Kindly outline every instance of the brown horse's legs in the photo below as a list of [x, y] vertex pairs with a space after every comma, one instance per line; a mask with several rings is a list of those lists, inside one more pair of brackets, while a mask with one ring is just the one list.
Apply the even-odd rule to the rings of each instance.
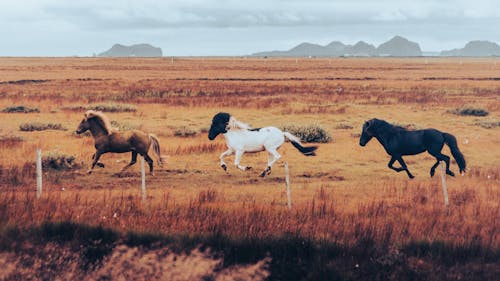
[[143, 156], [145, 160], [146, 160], [148, 164], [150, 169], [150, 173], [153, 174], [153, 161], [147, 153], [146, 152]]
[[[105, 164], [101, 162], [97, 162], [96, 165], [97, 166], [101, 168], [104, 168], [105, 166]], [[92, 160], [96, 159], [95, 158], [95, 152], [92, 157]]]
[[138, 153], [136, 151], [132, 151], [131, 162], [128, 164], [123, 168], [122, 168], [121, 172], [123, 172], [133, 165], [137, 162], [137, 157]]
[[91, 167], [87, 172], [89, 174], [91, 174], [95, 166], [98, 162], [100, 157], [102, 154], [100, 151], [96, 151], [96, 152], [93, 156], [93, 161]]

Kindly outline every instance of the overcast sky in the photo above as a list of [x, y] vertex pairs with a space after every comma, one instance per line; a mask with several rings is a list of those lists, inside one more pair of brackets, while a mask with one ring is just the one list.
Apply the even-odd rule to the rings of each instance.
[[418, 43], [423, 51], [437, 51], [462, 47], [470, 40], [489, 40], [500, 44], [500, 0], [415, 0], [411, 1], [389, 0], [245, 0], [187, 0], [165, 1], [91, 0], [0, 0], [0, 56], [87, 56], [107, 50], [115, 43], [126, 44], [149, 43], [162, 49], [165, 56], [245, 55], [260, 51], [287, 50], [304, 41], [325, 45], [333, 41], [341, 41], [350, 45], [362, 40], [377, 46], [398, 34]]

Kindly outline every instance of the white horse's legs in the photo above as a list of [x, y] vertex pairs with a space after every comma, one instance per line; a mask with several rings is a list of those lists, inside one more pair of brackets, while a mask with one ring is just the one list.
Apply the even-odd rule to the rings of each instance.
[[275, 162], [281, 158], [281, 155], [275, 150], [277, 149], [274, 149], [269, 151], [269, 155], [273, 158], [269, 157], [268, 162], [268, 166], [271, 167]]
[[224, 161], [224, 157], [231, 155], [233, 152], [233, 150], [231, 149], [229, 149], [227, 150], [220, 155], [220, 166], [225, 170], [223, 171], [227, 171], [227, 166], [225, 162]]
[[245, 166], [243, 166], [239, 165], [241, 158], [244, 152], [243, 150], [237, 150], [235, 153], [235, 159], [234, 163], [237, 168], [244, 171], [247, 170], [251, 169], [251, 167]]
[[271, 168], [274, 163], [281, 158], [281, 155], [277, 152], [276, 148], [266, 148], [269, 154], [268, 163], [267, 167], [266, 168], [260, 175], [262, 177], [263, 177], [270, 174], [271, 172]]

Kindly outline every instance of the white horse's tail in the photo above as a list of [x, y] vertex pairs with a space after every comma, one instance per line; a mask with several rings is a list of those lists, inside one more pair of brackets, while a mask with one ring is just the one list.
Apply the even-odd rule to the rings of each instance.
[[163, 167], [163, 157], [161, 156], [159, 140], [156, 135], [152, 134], [149, 134], [149, 138], [150, 138], [153, 149], [154, 152], [158, 160], [158, 163], [159, 167]]
[[302, 146], [302, 144], [300, 138], [288, 132], [283, 132], [284, 136], [291, 142], [293, 146], [303, 154], [306, 156], [315, 156], [315, 150], [319, 147], [315, 146], [306, 147]]

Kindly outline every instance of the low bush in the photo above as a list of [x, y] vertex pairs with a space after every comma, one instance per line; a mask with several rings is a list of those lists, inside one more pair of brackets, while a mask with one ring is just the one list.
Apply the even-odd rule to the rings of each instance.
[[63, 170], [69, 170], [81, 168], [81, 165], [75, 161], [77, 157], [70, 155], [66, 155], [52, 152], [46, 155], [42, 156], [42, 166], [44, 169]]
[[186, 127], [182, 127], [177, 129], [174, 131], [174, 136], [179, 137], [192, 137], [197, 135], [198, 133], [198, 132], [190, 128]]
[[289, 132], [298, 137], [303, 141], [307, 142], [326, 143], [330, 142], [332, 139], [331, 135], [327, 131], [321, 127], [317, 125], [307, 125], [303, 126], [293, 125], [288, 126], [283, 126], [283, 131]]
[[474, 124], [477, 125], [487, 129], [491, 129], [500, 127], [500, 121], [479, 121]]
[[7, 107], [2, 110], [3, 113], [38, 113], [41, 111], [37, 108], [31, 108], [21, 105], [19, 106], [11, 106]]
[[463, 108], [457, 108], [449, 111], [449, 112], [457, 115], [466, 116], [486, 116], [490, 113], [487, 110], [479, 108], [465, 107], [461, 107]]
[[133, 105], [129, 104], [113, 103], [100, 103], [98, 104], [78, 105], [62, 107], [63, 110], [80, 111], [93, 110], [105, 112], [135, 112], [137, 111], [137, 107]]
[[341, 129], [346, 130], [355, 128], [351, 125], [346, 123], [341, 123], [337, 125], [336, 128], [337, 129]]
[[55, 130], [60, 130], [65, 131], [68, 129], [64, 127], [59, 123], [55, 124], [53, 123], [43, 123], [35, 122], [33, 123], [24, 123], [20, 125], [20, 131], [25, 131], [29, 132], [34, 131]]

